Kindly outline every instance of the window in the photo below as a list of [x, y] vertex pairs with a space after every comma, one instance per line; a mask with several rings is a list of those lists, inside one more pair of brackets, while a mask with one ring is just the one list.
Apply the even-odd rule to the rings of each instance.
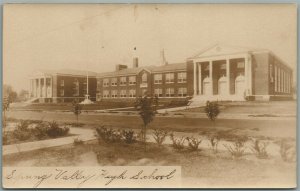
[[74, 82], [74, 91], [73, 96], [79, 96], [79, 83], [78, 79], [75, 79]]
[[274, 79], [275, 83], [275, 92], [277, 92], [277, 67], [276, 64], [274, 68], [275, 70], [275, 81]]
[[120, 85], [122, 86], [126, 85], [127, 82], [126, 77], [121, 77], [120, 80]]
[[109, 79], [103, 79], [103, 85], [104, 87], [108, 87], [109, 85]]
[[186, 81], [186, 76], [187, 78], [186, 73], [187, 72], [181, 72], [179, 73], [178, 74], [178, 83], [185, 83]]
[[60, 92], [60, 96], [64, 96], [64, 89], [61, 89]]
[[101, 87], [101, 83], [100, 79], [97, 79], [97, 89], [100, 89]]
[[154, 92], [155, 96], [160, 97], [162, 97], [162, 89], [158, 88], [154, 90]]
[[143, 73], [142, 78], [142, 83], [147, 83], [147, 73]]
[[130, 90], [129, 91], [129, 97], [136, 97], [136, 90], [132, 89]]
[[117, 78], [112, 78], [111, 81], [111, 86], [117, 86]]
[[187, 95], [187, 88], [179, 88], [178, 91], [178, 96], [181, 97], [186, 97]]
[[111, 93], [111, 97], [113, 98], [117, 98], [118, 97], [117, 94], [117, 90], [112, 90]]
[[96, 101], [100, 101], [101, 99], [101, 94], [97, 93], [96, 96]]
[[167, 73], [166, 76], [166, 83], [174, 83], [174, 73]]
[[120, 97], [126, 97], [126, 90], [121, 90], [120, 93]]
[[64, 80], [60, 80], [60, 86], [64, 86]]
[[174, 97], [174, 88], [167, 88], [166, 91], [166, 97]]
[[136, 76], [130, 76], [129, 79], [129, 84], [131, 85], [135, 85], [136, 83]]
[[161, 84], [162, 82], [162, 74], [155, 74], [154, 77], [154, 84]]
[[104, 90], [103, 93], [103, 98], [109, 98], [109, 91], [108, 90]]

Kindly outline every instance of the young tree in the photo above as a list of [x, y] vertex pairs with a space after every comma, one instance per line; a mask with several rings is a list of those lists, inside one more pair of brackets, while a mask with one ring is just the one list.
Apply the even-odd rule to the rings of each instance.
[[215, 121], [220, 112], [218, 103], [217, 102], [213, 102], [207, 101], [206, 104], [205, 108], [205, 112], [207, 116], [209, 119], [210, 120], [213, 122], [214, 122], [214, 126], [215, 125]]
[[3, 116], [3, 127], [6, 127], [6, 111], [8, 111], [10, 103], [9, 97], [4, 97], [6, 98], [3, 98], [2, 106]]
[[153, 97], [148, 97], [146, 94], [144, 97], [140, 97], [136, 100], [135, 107], [139, 112], [139, 114], [143, 121], [144, 127], [143, 125], [142, 132], [142, 139], [144, 143], [145, 147], [145, 151], [146, 149], [146, 133], [148, 124], [152, 122], [155, 116], [156, 112], [155, 101]]
[[77, 99], [74, 99], [72, 103], [73, 109], [74, 110], [72, 110], [75, 115], [76, 115], [77, 126], [78, 128], [78, 118], [81, 113], [82, 107], [82, 106]]

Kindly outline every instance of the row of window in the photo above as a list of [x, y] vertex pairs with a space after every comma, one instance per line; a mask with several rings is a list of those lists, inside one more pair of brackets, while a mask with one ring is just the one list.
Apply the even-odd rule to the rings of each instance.
[[291, 78], [290, 74], [286, 72], [286, 71], [275, 65], [275, 80], [274, 78], [275, 86], [275, 92], [282, 93], [290, 93], [291, 91]]
[[[103, 85], [104, 87], [108, 87], [109, 85], [113, 86], [117, 86], [117, 78], [109, 78], [111, 79], [105, 78], [107, 79], [103, 79]], [[177, 74], [177, 82], [180, 83], [185, 83], [187, 78], [186, 72], [181, 72]], [[166, 83], [174, 83], [174, 78], [175, 74], [173, 73], [166, 73], [165, 75]], [[162, 80], [163, 74], [154, 74], [154, 84], [162, 84]], [[129, 85], [135, 85], [136, 83], [136, 76], [129, 76]], [[120, 84], [121, 86], [123, 85], [124, 87], [127, 83], [127, 78], [125, 77], [120, 77]], [[147, 73], [144, 73], [142, 76], [142, 83], [147, 83], [148, 81]], [[100, 85], [98, 82], [98, 86]]]
[[[121, 98], [132, 97], [136, 97], [136, 90], [134, 89], [132, 89], [128, 91], [128, 95], [126, 90], [122, 90], [118, 91], [119, 90], [114, 90], [108, 91], [110, 90], [104, 90], [103, 93], [103, 98], [115, 98], [119, 97]], [[165, 97], [173, 97], [175, 96], [175, 92], [174, 88], [166, 88], [165, 95]], [[187, 95], [187, 88], [178, 88], [178, 91], [177, 96], [180, 97], [186, 97]], [[160, 88], [156, 88], [158, 89], [154, 89], [154, 95], [158, 97], [163, 97], [163, 90]]]

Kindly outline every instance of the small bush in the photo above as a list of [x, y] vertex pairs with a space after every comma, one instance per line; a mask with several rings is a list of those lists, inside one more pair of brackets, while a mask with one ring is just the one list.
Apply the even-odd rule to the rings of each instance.
[[232, 145], [230, 145], [224, 144], [224, 147], [230, 152], [231, 156], [235, 159], [237, 159], [243, 156], [244, 154], [245, 148], [245, 144], [246, 140], [243, 136], [242, 138], [237, 138]]
[[252, 142], [251, 149], [253, 153], [257, 156], [257, 158], [261, 159], [265, 159], [268, 158], [268, 154], [266, 150], [266, 149], [268, 145], [266, 142], [262, 142], [258, 139], [257, 139], [253, 141]]
[[165, 140], [168, 133], [169, 132], [159, 129], [155, 129], [153, 135], [154, 140], [155, 140], [158, 145], [162, 145], [162, 144]]
[[28, 129], [30, 123], [29, 122], [28, 120], [21, 120], [19, 124], [16, 126], [16, 130], [21, 131], [29, 131], [29, 127]]
[[75, 146], [82, 145], [84, 144], [83, 140], [82, 140], [77, 137], [78, 138], [75, 138], [73, 143]]
[[124, 139], [125, 143], [130, 144], [134, 143], [134, 141], [135, 143], [137, 139], [137, 135], [133, 132], [135, 131], [129, 130], [123, 130], [122, 133], [122, 138]]
[[288, 162], [292, 162], [296, 161], [296, 152], [295, 148], [292, 144], [288, 144], [287, 141], [283, 140], [281, 140], [280, 145], [280, 155], [283, 160], [283, 161]]
[[27, 140], [31, 138], [31, 133], [29, 127], [28, 129], [29, 123], [27, 120], [22, 120], [16, 127], [16, 128], [13, 132], [13, 136], [17, 139], [21, 141], [23, 141]]
[[184, 149], [184, 143], [186, 139], [183, 137], [179, 138], [175, 138], [173, 132], [172, 134], [171, 132], [170, 137], [172, 141], [172, 144], [173, 148], [177, 150], [181, 150]]
[[69, 131], [69, 128], [67, 127], [62, 127], [64, 128], [58, 127], [60, 126], [56, 123], [58, 122], [53, 121], [48, 123], [47, 131], [47, 135], [52, 138], [54, 138], [67, 135]]
[[201, 139], [197, 139], [193, 137], [186, 137], [186, 139], [188, 142], [189, 149], [192, 151], [195, 151], [199, 149], [199, 145], [200, 145], [202, 141]]
[[47, 130], [47, 124], [46, 124], [42, 122], [41, 122], [37, 124], [33, 130], [32, 130], [35, 137], [40, 140], [44, 139], [48, 137]]
[[120, 142], [122, 138], [122, 136], [119, 130], [117, 131], [114, 130], [110, 128], [111, 129], [106, 128], [103, 126], [99, 128], [96, 128], [96, 136], [97, 136], [99, 141], [102, 140], [106, 143]]
[[218, 145], [220, 140], [220, 136], [215, 134], [211, 135], [208, 137], [208, 138], [213, 151], [216, 153], [218, 152]]

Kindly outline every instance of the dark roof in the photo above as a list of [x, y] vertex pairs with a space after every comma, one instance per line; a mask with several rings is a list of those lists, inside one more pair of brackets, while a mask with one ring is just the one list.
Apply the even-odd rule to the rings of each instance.
[[140, 71], [145, 70], [156, 73], [157, 72], [162, 72], [173, 71], [182, 70], [186, 70], [186, 63], [175, 63], [173, 64], [169, 64], [161, 66], [149, 66], [134, 68], [130, 68], [124, 69], [117, 71], [112, 72], [100, 73], [96, 76], [99, 77], [108, 77], [126, 75], [135, 75], [139, 73]]

